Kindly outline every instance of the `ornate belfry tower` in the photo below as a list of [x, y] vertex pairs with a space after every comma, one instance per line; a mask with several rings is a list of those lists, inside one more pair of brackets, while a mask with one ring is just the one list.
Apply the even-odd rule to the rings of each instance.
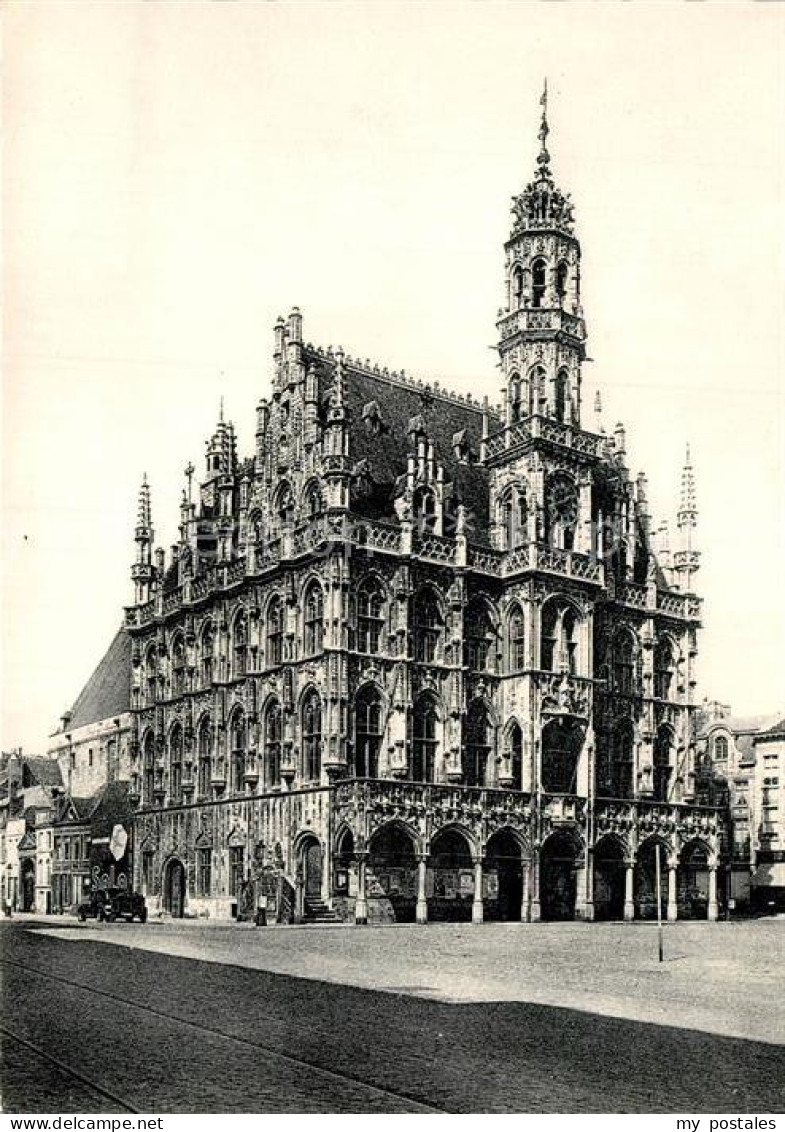
[[507, 424], [513, 424], [525, 416], [542, 415], [566, 424], [579, 425], [581, 410], [581, 363], [584, 357], [585, 330], [580, 302], [580, 245], [574, 234], [573, 209], [569, 195], [562, 192], [554, 182], [548, 149], [547, 85], [542, 97], [542, 119], [539, 134], [541, 146], [534, 178], [513, 201], [514, 225], [505, 246], [505, 266], [507, 306], [498, 319], [501, 361], [505, 382]]

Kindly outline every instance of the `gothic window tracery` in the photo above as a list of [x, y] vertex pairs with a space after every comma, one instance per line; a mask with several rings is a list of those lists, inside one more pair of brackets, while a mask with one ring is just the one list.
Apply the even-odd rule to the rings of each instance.
[[382, 737], [382, 703], [379, 691], [370, 684], [360, 689], [355, 702], [355, 740], [353, 764], [351, 771], [353, 776], [361, 778], [378, 778], [379, 762], [379, 754]]
[[282, 601], [279, 596], [275, 595], [271, 599], [268, 605], [266, 619], [266, 662], [268, 668], [282, 664], [283, 642], [283, 622], [284, 614]]
[[579, 642], [580, 618], [574, 607], [567, 602], [551, 599], [544, 605], [541, 616], [540, 659], [540, 668], [547, 671], [560, 671], [577, 675], [579, 668]]
[[464, 727], [463, 766], [464, 784], [468, 786], [487, 786], [488, 765], [493, 746], [493, 729], [487, 706], [482, 700], [475, 700], [469, 709]]
[[437, 507], [435, 493], [427, 488], [420, 488], [415, 492], [414, 501], [414, 514], [418, 529], [422, 532], [432, 532], [436, 529], [437, 515]]
[[546, 537], [549, 545], [556, 548], [568, 550], [573, 549], [579, 509], [577, 486], [570, 477], [562, 473], [557, 473], [549, 477], [546, 485], [545, 502]]
[[480, 598], [475, 598], [467, 605], [464, 615], [464, 663], [473, 671], [495, 671], [496, 666], [495, 647], [496, 632], [494, 623], [491, 617], [487, 602]]
[[567, 294], [568, 264], [563, 260], [558, 263], [556, 274], [556, 291], [561, 305], [564, 301]]
[[245, 675], [247, 670], [248, 640], [247, 621], [244, 613], [240, 612], [235, 618], [233, 625], [233, 677], [237, 678]]
[[169, 746], [169, 795], [171, 804], [180, 803], [182, 792], [183, 733], [179, 724], [175, 724], [170, 733]]
[[566, 370], [562, 369], [557, 374], [555, 386], [555, 415], [557, 420], [561, 423], [566, 423], [568, 416], [567, 409], [568, 405], [569, 376]]
[[357, 647], [360, 652], [376, 655], [380, 652], [385, 620], [384, 615], [384, 601], [380, 586], [374, 578], [368, 578], [360, 586], [357, 597]]
[[654, 664], [655, 672], [655, 697], [666, 700], [671, 698], [673, 689], [675, 666], [673, 649], [670, 641], [666, 638], [662, 638], [658, 641], [655, 651], [655, 660]]
[[425, 586], [416, 594], [414, 606], [414, 651], [416, 660], [425, 663], [436, 663], [440, 651], [443, 623], [443, 618], [438, 600], [432, 588]]
[[611, 767], [611, 796], [616, 798], [625, 799], [632, 797], [633, 791], [634, 749], [634, 733], [632, 723], [628, 720], [622, 720], [615, 728], [612, 734], [611, 745], [612, 762]]
[[145, 686], [146, 702], [148, 706], [154, 705], [156, 699], [157, 685], [157, 661], [155, 645], [151, 643], [148, 648], [145, 661]]
[[520, 374], [514, 372], [510, 378], [510, 420], [512, 424], [518, 423], [523, 417], [525, 412], [522, 400], [522, 383]]
[[529, 374], [530, 411], [532, 415], [543, 414], [547, 406], [546, 384], [547, 376], [544, 366], [538, 364], [532, 368]]
[[527, 662], [525, 644], [525, 622], [521, 607], [516, 603], [510, 611], [508, 619], [508, 665], [511, 672], [520, 672], [527, 667]]
[[200, 675], [202, 685], [208, 685], [212, 682], [213, 676], [213, 660], [214, 638], [212, 623], [208, 621], [204, 626], [201, 634], [200, 643]]
[[173, 642], [171, 651], [172, 663], [172, 693], [175, 697], [181, 695], [185, 690], [185, 677], [186, 657], [184, 644], [182, 636], [178, 633]]
[[272, 788], [280, 786], [281, 782], [282, 730], [282, 719], [280, 706], [277, 700], [272, 700], [268, 705], [265, 711], [263, 728], [265, 748], [265, 769], [266, 785]]
[[247, 733], [245, 715], [241, 709], [237, 709], [233, 714], [230, 726], [231, 772], [230, 788], [232, 793], [238, 794], [244, 791], [245, 781], [247, 745]]
[[285, 482], [279, 487], [276, 498], [275, 511], [280, 528], [292, 525], [294, 515], [294, 501], [292, 491], [290, 485]]
[[411, 777], [414, 782], [435, 782], [436, 757], [438, 744], [437, 733], [439, 718], [435, 702], [431, 695], [427, 694], [419, 697], [414, 706], [412, 729], [412, 758]]
[[636, 690], [635, 684], [637, 645], [637, 641], [630, 630], [622, 629], [614, 637], [612, 648], [612, 674], [613, 690], [618, 693], [629, 695], [634, 694]]
[[151, 805], [153, 801], [153, 795], [155, 779], [155, 744], [153, 734], [148, 732], [144, 742], [143, 753], [143, 791], [142, 800], [144, 805]]
[[536, 258], [532, 264], [532, 306], [535, 308], [543, 307], [546, 294], [546, 264], [545, 260], [541, 258]]
[[511, 777], [511, 789], [519, 791], [522, 789], [522, 761], [523, 743], [522, 730], [517, 721], [513, 721], [509, 729], [508, 737]]
[[316, 690], [311, 690], [306, 696], [303, 702], [301, 714], [302, 756], [302, 772], [304, 781], [312, 782], [320, 780], [321, 770], [322, 726], [322, 712], [320, 696]]
[[674, 747], [674, 739], [672, 729], [666, 725], [659, 728], [655, 739], [653, 763], [653, 794], [654, 800], [664, 802], [669, 801], [670, 782], [672, 774], [673, 764], [672, 754]]
[[212, 766], [211, 749], [211, 730], [209, 718], [205, 717], [200, 723], [197, 736], [198, 772], [198, 792], [201, 797], [209, 797], [211, 789]]
[[524, 274], [521, 265], [515, 265], [511, 273], [511, 294], [510, 299], [511, 311], [516, 311], [522, 308], [524, 304]]
[[304, 606], [304, 632], [303, 637], [304, 655], [311, 656], [322, 651], [323, 641], [324, 612], [323, 607], [323, 592], [319, 583], [314, 580], [310, 584], [306, 592]]
[[311, 483], [306, 491], [304, 513], [309, 520], [313, 520], [321, 516], [324, 510], [322, 491], [318, 483]]
[[518, 548], [526, 542], [528, 515], [525, 491], [519, 485], [512, 485], [505, 490], [500, 501], [500, 518], [504, 544], [503, 549], [510, 550]]

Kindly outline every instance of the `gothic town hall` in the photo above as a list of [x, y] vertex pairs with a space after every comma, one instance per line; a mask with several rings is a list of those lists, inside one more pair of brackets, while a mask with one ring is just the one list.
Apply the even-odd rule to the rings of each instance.
[[255, 452], [239, 455], [232, 424], [221, 419], [208, 445], [203, 480], [195, 486], [190, 465], [180, 511], [180, 538], [169, 554], [155, 547], [149, 487], [142, 485], [136, 533], [135, 602], [126, 610], [124, 631], [131, 639], [129, 782], [134, 887], [145, 893], [152, 914], [355, 922], [626, 919], [656, 915], [656, 857], [660, 859], [661, 906], [669, 918], [719, 915], [717, 874], [725, 837], [722, 811], [695, 804], [694, 688], [701, 601], [696, 595], [695, 494], [689, 455], [685, 464], [672, 551], [666, 524], [655, 528], [648, 511], [645, 476], [627, 471], [624, 428], [587, 427], [581, 374], [586, 338], [573, 206], [552, 175], [544, 114], [536, 173], [514, 202], [511, 232], [503, 248], [504, 297], [496, 328], [506, 396], [498, 408], [306, 341], [299, 310], [275, 325], [273, 393], [257, 407]]

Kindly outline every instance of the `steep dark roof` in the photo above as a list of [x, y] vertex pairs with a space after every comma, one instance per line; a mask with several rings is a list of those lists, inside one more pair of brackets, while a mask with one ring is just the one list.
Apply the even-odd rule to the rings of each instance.
[[44, 756], [24, 756], [23, 765], [27, 770], [30, 777], [41, 786], [62, 786], [62, 780], [61, 772], [57, 760]]
[[756, 740], [776, 738], [776, 737], [785, 736], [785, 716], [767, 730], [759, 733], [756, 737]]
[[[345, 404], [349, 419], [350, 455], [355, 465], [366, 461], [373, 485], [370, 493], [356, 496], [351, 509], [369, 517], [383, 517], [397, 522], [393, 506], [397, 481], [406, 473], [408, 454], [414, 451], [408, 436], [409, 423], [416, 418], [422, 418], [427, 438], [434, 446], [434, 460], [444, 468], [445, 480], [466, 508], [472, 540], [487, 541], [489, 485], [489, 471], [475, 463], [461, 461], [456, 457], [453, 446], [459, 434], [474, 461], [479, 458], [482, 429], [483, 407], [475, 401], [463, 400], [448, 392], [382, 373], [370, 372], [349, 361], [345, 366]], [[334, 382], [335, 361], [319, 352], [308, 352], [308, 359], [317, 369], [322, 406]], [[497, 416], [489, 412], [489, 433], [496, 432], [502, 425]], [[367, 419], [369, 406], [379, 423], [379, 429], [368, 428]]]
[[74, 704], [66, 729], [70, 731], [94, 722], [118, 715], [130, 709], [131, 663], [131, 639], [122, 627], [115, 636], [108, 650], [98, 665]]

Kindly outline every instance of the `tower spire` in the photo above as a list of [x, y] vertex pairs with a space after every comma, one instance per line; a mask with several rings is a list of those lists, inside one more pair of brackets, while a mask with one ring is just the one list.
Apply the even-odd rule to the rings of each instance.
[[151, 586], [154, 574], [152, 559], [152, 547], [154, 536], [152, 525], [150, 490], [145, 472], [139, 492], [137, 519], [134, 538], [136, 543], [136, 560], [132, 566], [131, 574], [135, 592], [135, 603], [140, 604], [149, 600], [151, 595]]
[[547, 146], [547, 138], [550, 131], [547, 118], [548, 100], [548, 92], [547, 77], [545, 77], [543, 87], [543, 92], [540, 99], [540, 104], [542, 108], [541, 123], [538, 135], [541, 145], [540, 152], [537, 160], [542, 174], [546, 176], [550, 176], [550, 171], [549, 167], [550, 159], [550, 155]]
[[686, 449], [685, 461], [682, 470], [680, 504], [677, 516], [677, 525], [679, 533], [679, 549], [674, 555], [674, 569], [678, 576], [681, 589], [689, 593], [692, 588], [692, 575], [698, 570], [700, 556], [694, 545], [694, 532], [697, 525], [698, 510], [696, 501], [695, 480], [689, 445]]

